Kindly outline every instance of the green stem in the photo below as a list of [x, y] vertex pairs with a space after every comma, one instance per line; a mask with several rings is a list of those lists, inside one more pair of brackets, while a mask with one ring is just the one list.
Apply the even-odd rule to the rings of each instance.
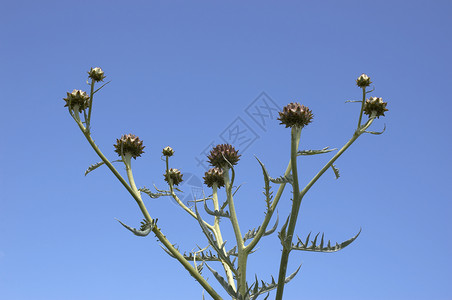
[[[272, 204], [270, 208], [267, 212], [263, 222], [255, 236], [249, 244], [245, 247], [245, 252], [250, 253], [257, 244], [262, 237], [265, 232], [269, 222], [283, 193], [286, 183], [282, 183], [279, 187], [277, 192], [273, 200]], [[283, 176], [287, 176], [291, 173], [292, 165], [290, 160], [289, 163]], [[298, 150], [300, 140], [300, 136], [299, 134], [296, 140], [296, 147]]]
[[234, 203], [232, 195], [232, 188], [229, 176], [229, 167], [224, 167], [223, 171], [228, 204], [231, 217], [230, 218], [235, 235], [238, 251], [238, 274], [237, 283], [239, 291], [244, 296], [246, 292], [246, 266], [248, 253], [245, 250], [244, 243], [240, 229], [237, 217]]
[[[87, 140], [94, 150], [102, 160], [133, 197], [139, 206], [141, 211], [148, 222], [153, 222], [153, 221], [142, 201], [139, 193], [135, 192], [132, 187], [128, 184], [111, 163], [102, 153], [92, 139], [88, 131], [83, 125], [80, 120], [79, 114], [78, 110], [73, 112], [73, 116]], [[184, 267], [201, 285], [215, 300], [220, 300], [222, 299], [203, 277], [196, 270], [168, 240], [156, 225], [152, 230], [158, 239]], [[130, 170], [130, 175], [133, 177]]]
[[[292, 208], [292, 213], [290, 218], [290, 222], [288, 227], [286, 236], [287, 240], [287, 244], [283, 247], [283, 252], [281, 258], [280, 273], [279, 273], [277, 294], [275, 300], [281, 300], [284, 288], [284, 282], [286, 274], [289, 254], [290, 254], [290, 248], [292, 244], [292, 239], [296, 221], [293, 217], [294, 209], [295, 205], [297, 205], [295, 199], [299, 200], [298, 209], [304, 196], [308, 191], [314, 184], [324, 173], [353, 143], [372, 123], [375, 117], [375, 114], [373, 114], [366, 123], [356, 131], [352, 137], [314, 177], [303, 189], [300, 193], [296, 192], [295, 178], [295, 174], [294, 172], [294, 202]], [[293, 147], [290, 155], [293, 155]], [[293, 226], [290, 225], [294, 222]], [[295, 214], [298, 215], [298, 212]]]
[[[223, 245], [223, 240], [220, 227], [219, 228], [220, 217], [216, 216], [215, 217], [213, 228], [213, 232], [217, 240], [219, 245]], [[223, 261], [221, 261], [226, 274], [227, 276], [228, 282], [236, 291], [236, 288], [233, 275], [231, 270], [229, 266]], [[219, 211], [220, 207], [219, 208], [218, 194], [217, 189], [218, 191], [218, 187], [217, 183], [214, 183], [212, 187], [213, 192], [213, 196], [214, 210], [215, 210]], [[226, 255], [226, 251], [227, 250], [223, 249], [224, 254]]]
[[365, 132], [365, 131], [372, 123], [375, 117], [373, 114], [369, 119], [360, 129], [355, 131], [354, 135], [352, 137], [330, 160], [313, 178], [303, 189], [300, 193], [300, 197], [303, 198], [304, 196], [308, 191], [314, 184], [323, 174], [327, 169], [331, 167], [334, 162], [346, 151], [361, 134]]
[[361, 125], [362, 117], [364, 108], [366, 92], [366, 87], [363, 87], [362, 89], [363, 93], [362, 100], [362, 104], [360, 113], [359, 118], [357, 130], [359, 130], [359, 129]]
[[283, 235], [285, 240], [282, 240], [283, 248], [281, 257], [280, 268], [279, 272], [277, 293], [275, 299], [280, 300], [282, 299], [283, 292], [284, 288], [288, 261], [289, 255], [291, 248], [293, 235], [296, 224], [301, 203], [301, 199], [299, 191], [297, 159], [298, 148], [296, 142], [299, 137], [301, 133], [301, 127], [293, 127], [291, 133], [291, 160], [293, 180], [293, 200], [292, 207], [289, 224], [287, 229], [287, 233]]
[[88, 131], [90, 131], [90, 125], [91, 117], [92, 107], [94, 91], [94, 86], [95, 82], [93, 78], [91, 81], [90, 97], [89, 101], [88, 118], [85, 120], [87, 125]]
[[[181, 201], [174, 191], [174, 188], [171, 177], [168, 181], [169, 183], [170, 193], [174, 200], [188, 213], [194, 218], [197, 220], [197, 217], [195, 213]], [[213, 230], [214, 226], [210, 225], [210, 224], [203, 220], [202, 221], [213, 233]], [[168, 173], [169, 169], [169, 159], [170, 158], [166, 157], [166, 173]]]

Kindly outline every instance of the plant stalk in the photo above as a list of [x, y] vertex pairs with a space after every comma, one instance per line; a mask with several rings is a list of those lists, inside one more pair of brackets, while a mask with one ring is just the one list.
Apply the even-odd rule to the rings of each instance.
[[289, 224], [286, 233], [281, 233], [285, 240], [282, 240], [283, 248], [281, 257], [280, 268], [279, 272], [277, 293], [275, 299], [281, 300], [282, 298], [284, 288], [287, 269], [288, 261], [292, 243], [292, 239], [297, 220], [298, 215], [301, 203], [301, 199], [299, 189], [297, 159], [298, 148], [296, 142], [299, 137], [301, 133], [301, 127], [296, 126], [292, 128], [291, 135], [291, 161], [293, 180], [293, 200], [292, 207]]
[[[130, 185], [128, 184], [111, 163], [103, 154], [94, 142], [89, 133], [80, 120], [78, 109], [77, 111], [73, 111], [73, 116], [85, 137], [94, 150], [102, 160], [132, 196], [138, 204], [143, 215], [149, 223], [154, 221], [149, 214], [144, 204], [138, 191], [134, 191]], [[157, 226], [154, 225], [153, 232], [159, 240], [184, 267], [203, 287], [215, 300], [223, 300], [210, 285], [197, 271], [166, 238]]]

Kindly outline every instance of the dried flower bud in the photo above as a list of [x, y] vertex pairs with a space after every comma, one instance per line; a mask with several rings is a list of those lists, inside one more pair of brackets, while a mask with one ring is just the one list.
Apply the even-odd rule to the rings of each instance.
[[224, 154], [224, 156], [232, 165], [236, 165], [239, 160], [240, 155], [238, 154], [238, 150], [237, 150], [232, 146], [228, 144], [220, 144], [216, 146], [215, 146], [208, 157], [208, 160], [211, 165], [219, 168], [230, 167], [223, 157]]
[[183, 181], [182, 177], [183, 175], [178, 169], [174, 169], [170, 168], [165, 174], [163, 174], [165, 178], [164, 179], [165, 181], [169, 183], [169, 179], [171, 178], [173, 185], [177, 185]]
[[219, 188], [220, 187], [224, 186], [225, 182], [224, 184], [223, 170], [219, 168], [215, 167], [210, 169], [205, 173], [205, 177], [203, 177], [204, 181], [204, 182], [208, 187], [212, 187], [215, 182]]
[[297, 126], [302, 128], [307, 125], [312, 121], [313, 115], [310, 109], [307, 107], [298, 103], [291, 103], [284, 107], [282, 112], [279, 112], [279, 116], [278, 120], [287, 127], [292, 127]]
[[369, 86], [372, 82], [370, 81], [370, 77], [363, 73], [364, 74], [360, 75], [356, 81], [357, 86], [363, 88]]
[[80, 112], [89, 107], [89, 97], [85, 91], [73, 89], [72, 93], [67, 92], [67, 97], [62, 99], [66, 102], [65, 107], [70, 106], [71, 111], [76, 106], [80, 107], [79, 108], [79, 112]]
[[115, 145], [114, 143], [115, 150], [118, 154], [118, 156], [121, 156], [121, 149], [122, 147], [123, 154], [130, 153], [133, 158], [136, 159], [136, 157], [141, 156], [142, 153], [144, 153], [143, 148], [144, 150], [143, 142], [136, 136], [132, 134], [122, 135], [121, 139], [117, 139], [117, 141]]
[[385, 111], [389, 111], [386, 107], [387, 103], [383, 102], [382, 98], [374, 97], [370, 97], [370, 98], [366, 100], [364, 107], [364, 113], [367, 115], [371, 116], [373, 111], [377, 112], [376, 113], [376, 117], [379, 118], [379, 116], [384, 116]]
[[174, 150], [170, 147], [168, 146], [164, 148], [162, 152], [164, 156], [170, 157], [174, 154]]
[[102, 69], [98, 67], [94, 68], [91, 68], [89, 72], [88, 70], [89, 78], [90, 78], [94, 80], [96, 82], [103, 81], [103, 79], [107, 76], [104, 76], [104, 73]]

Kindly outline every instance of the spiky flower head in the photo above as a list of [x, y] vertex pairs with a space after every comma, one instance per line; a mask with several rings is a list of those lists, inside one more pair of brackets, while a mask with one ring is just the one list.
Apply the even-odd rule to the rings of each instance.
[[117, 139], [117, 141], [115, 145], [114, 143], [115, 150], [118, 154], [118, 156], [121, 156], [121, 147], [123, 152], [124, 155], [128, 153], [135, 159], [143, 153], [144, 153], [143, 148], [144, 150], [145, 146], [143, 146], [143, 141], [142, 141], [136, 136], [132, 134], [125, 134], [127, 135], [122, 135], [121, 139]]
[[104, 72], [101, 68], [97, 67], [93, 68], [91, 68], [89, 72], [88, 70], [89, 78], [90, 78], [96, 82], [103, 81], [103, 79], [107, 76], [104, 76]]
[[204, 178], [203, 176], [204, 182], [208, 187], [212, 187], [215, 182], [219, 188], [225, 185], [224, 184], [223, 170], [217, 167], [214, 167], [205, 172], [205, 176]]
[[228, 144], [219, 144], [212, 149], [210, 153], [207, 157], [210, 164], [215, 167], [222, 168], [226, 167], [230, 167], [229, 165], [224, 158], [226, 158], [229, 163], [233, 165], [236, 165], [239, 160], [240, 155], [238, 154], [238, 150], [235, 150], [235, 149], [232, 145]]
[[376, 117], [379, 118], [379, 116], [384, 116], [385, 111], [389, 111], [386, 107], [387, 103], [383, 102], [382, 98], [374, 97], [370, 97], [370, 98], [366, 100], [364, 107], [364, 113], [370, 116], [371, 116], [374, 111], [376, 112]]
[[169, 146], [168, 146], [164, 148], [162, 152], [164, 156], [170, 157], [174, 154], [174, 150]]
[[292, 127], [296, 126], [302, 128], [307, 125], [312, 121], [313, 115], [311, 110], [307, 107], [298, 103], [290, 103], [284, 107], [282, 112], [279, 112], [279, 116], [278, 120], [287, 127]]
[[72, 93], [67, 92], [67, 97], [62, 99], [66, 102], [65, 107], [69, 106], [70, 104], [70, 109], [73, 110], [75, 106], [78, 106], [79, 112], [81, 112], [85, 109], [89, 107], [89, 100], [90, 98], [85, 91], [73, 89]]
[[175, 185], [179, 185], [183, 180], [182, 178], [183, 174], [177, 169], [170, 168], [164, 175], [164, 180], [169, 183], [170, 183], [169, 179], [171, 179], [174, 186]]
[[372, 83], [369, 76], [363, 73], [357, 78], [356, 82], [357, 86], [363, 88], [368, 86]]

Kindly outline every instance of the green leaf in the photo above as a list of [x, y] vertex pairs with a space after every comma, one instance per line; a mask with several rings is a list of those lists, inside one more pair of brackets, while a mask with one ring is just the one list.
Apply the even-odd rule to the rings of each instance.
[[281, 228], [281, 230], [278, 234], [278, 236], [280, 240], [283, 247], [285, 247], [286, 239], [286, 229], [289, 222], [290, 216], [291, 215], [289, 215], [286, 221]]
[[340, 176], [339, 169], [337, 169], [335, 165], [332, 164], [331, 167], [336, 177], [336, 179], [339, 179]]
[[[257, 229], [255, 228], [254, 228], [246, 233], [243, 238], [244, 242], [247, 240], [255, 237], [261, 226], [260, 225]], [[274, 226], [269, 230], [264, 232], [263, 236], [267, 236], [273, 233], [277, 228], [279, 221], [279, 215], [277, 211], [277, 219]]]
[[384, 123], [384, 128], [381, 132], [369, 131], [363, 131], [366, 133], [375, 134], [373, 135], [378, 135], [382, 134], [385, 130], [386, 129], [386, 125]]
[[[261, 280], [261, 286], [259, 289], [257, 277], [256, 275], [256, 281], [253, 290], [253, 294], [250, 295], [251, 299], [254, 300], [261, 294], [266, 293], [272, 290], [277, 288], [277, 284], [272, 275], [272, 279], [271, 283], [265, 283], [265, 282]], [[286, 284], [292, 280], [297, 274], [301, 267], [301, 264], [297, 269], [297, 270], [287, 277], [285, 278], [284, 283], [285, 284]], [[267, 299], [269, 295], [267, 295], [265, 299]]]
[[157, 193], [153, 193], [148, 189], [145, 187], [139, 189], [137, 190], [146, 194], [150, 197], [156, 199], [154, 198], [158, 198], [162, 196], [169, 196], [172, 194], [168, 191], [165, 191]]
[[217, 280], [222, 286], [228, 294], [232, 297], [237, 297], [237, 293], [231, 285], [217, 272], [213, 269], [206, 263], [207, 268], [209, 269]]
[[[85, 172], [85, 176], [92, 171], [103, 165], [105, 163], [102, 161], [97, 163], [96, 163], [89, 166], [89, 167]], [[112, 161], [112, 163], [116, 162], [120, 162], [123, 160], [114, 160], [116, 161]]]
[[153, 229], [156, 225], [157, 219], [153, 222], [149, 223], [150, 222], [142, 222], [142, 226], [141, 226], [140, 230], [133, 228], [121, 222], [120, 220], [116, 219], [119, 223], [120, 223], [126, 228], [131, 231], [131, 232], [137, 236], [139, 236], [143, 237], [148, 235]]
[[197, 218], [199, 224], [204, 234], [208, 240], [209, 243], [212, 247], [217, 253], [219, 258], [225, 262], [234, 272], [236, 272], [233, 264], [230, 260], [229, 257], [224, 254], [223, 250], [224, 244], [225, 246], [226, 241], [221, 245], [219, 245], [212, 233], [209, 230], [202, 219], [197, 209], [197, 206], [195, 201], [195, 211]]
[[361, 232], [361, 228], [358, 233], [353, 237], [345, 241], [340, 244], [336, 243], [336, 245], [332, 247], [330, 241], [328, 241], [327, 246], [324, 246], [324, 236], [323, 232], [322, 235], [321, 240], [319, 245], [317, 245], [317, 237], [319, 236], [319, 232], [315, 237], [314, 239], [311, 243], [311, 246], [307, 246], [309, 242], [310, 232], [304, 244], [298, 236], [298, 241], [296, 244], [292, 244], [291, 250], [297, 250], [317, 252], [335, 252], [340, 250], [344, 248], [350, 244], [358, 237]]
[[219, 217], [225, 217], [230, 218], [230, 215], [228, 211], [224, 212], [223, 209], [213, 211], [209, 209], [205, 200], [206, 200], [204, 197], [204, 208], [206, 212], [210, 215], [216, 216]]
[[270, 210], [271, 205], [273, 196], [272, 197], [273, 192], [271, 191], [271, 187], [269, 183], [271, 178], [268, 174], [268, 172], [265, 167], [263, 163], [255, 156], [261, 166], [263, 173], [265, 185], [264, 188], [264, 194], [266, 198], [267, 211]]
[[329, 147], [324, 147], [324, 148], [320, 150], [302, 150], [297, 152], [297, 156], [306, 155], [313, 155], [327, 153], [338, 149], [336, 148], [332, 149], [328, 149]]

